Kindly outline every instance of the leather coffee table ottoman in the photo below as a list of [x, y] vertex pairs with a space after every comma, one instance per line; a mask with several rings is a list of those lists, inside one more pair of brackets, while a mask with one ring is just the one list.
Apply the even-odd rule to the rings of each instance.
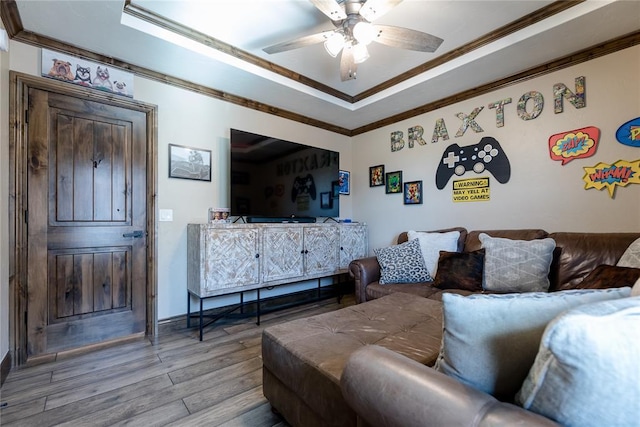
[[293, 321], [264, 329], [262, 340], [263, 374], [263, 393], [273, 406], [293, 427], [336, 426], [356, 426], [356, 414], [343, 399], [340, 387], [340, 378], [345, 365], [352, 352], [365, 345], [375, 344], [389, 349], [429, 366], [433, 365], [439, 353], [442, 334], [442, 302], [402, 293], [394, 293], [385, 297], [332, 312]]

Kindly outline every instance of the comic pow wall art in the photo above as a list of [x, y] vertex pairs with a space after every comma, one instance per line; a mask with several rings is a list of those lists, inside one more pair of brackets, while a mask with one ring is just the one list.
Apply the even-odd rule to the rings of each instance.
[[133, 74], [107, 65], [98, 63], [75, 57], [58, 52], [42, 49], [41, 62], [41, 75], [50, 78], [81, 86], [92, 88], [115, 94], [133, 98], [133, 84], [134, 86]]
[[591, 126], [583, 128], [552, 135], [549, 139], [549, 146], [550, 156], [552, 160], [561, 161], [562, 166], [573, 160], [581, 158], [586, 158], [594, 155], [597, 149], [600, 137], [600, 129]]
[[618, 142], [624, 145], [635, 147], [640, 147], [640, 118], [636, 118], [623, 124], [616, 132], [616, 138]]
[[593, 188], [600, 190], [606, 188], [611, 198], [613, 198], [617, 187], [625, 187], [630, 184], [640, 184], [640, 159], [633, 161], [619, 160], [612, 164], [609, 164], [601, 162], [592, 167], [584, 167], [585, 173], [583, 177], [585, 184], [585, 189]]

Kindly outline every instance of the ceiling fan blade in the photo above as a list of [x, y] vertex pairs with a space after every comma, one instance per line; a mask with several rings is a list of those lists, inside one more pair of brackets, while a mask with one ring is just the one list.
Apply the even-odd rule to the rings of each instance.
[[367, 0], [362, 6], [359, 12], [360, 15], [368, 21], [371, 22], [385, 14], [394, 7], [404, 0]]
[[264, 48], [263, 51], [269, 54], [277, 53], [295, 49], [323, 42], [327, 40], [335, 32], [334, 30], [330, 30], [319, 33], [302, 37], [277, 44]]
[[341, 81], [347, 81], [356, 78], [357, 64], [355, 63], [352, 46], [345, 46], [342, 50], [340, 65], [340, 71]]
[[415, 30], [399, 27], [383, 25], [374, 25], [376, 32], [376, 36], [372, 40], [385, 45], [406, 49], [425, 52], [434, 52], [440, 46], [443, 41], [441, 38]]
[[313, 5], [333, 21], [338, 21], [348, 18], [344, 10], [339, 3], [335, 0], [309, 0]]

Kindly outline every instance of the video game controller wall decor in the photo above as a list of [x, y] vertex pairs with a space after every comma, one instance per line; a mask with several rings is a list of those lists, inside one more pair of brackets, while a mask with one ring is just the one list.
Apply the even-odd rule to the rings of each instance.
[[488, 171], [495, 177], [497, 181], [503, 184], [509, 181], [511, 169], [509, 160], [496, 139], [491, 137], [483, 137], [479, 143], [469, 146], [461, 147], [457, 144], [452, 144], [446, 148], [440, 161], [436, 173], [436, 185], [439, 190], [443, 189], [453, 175], [460, 176], [471, 170], [478, 174]]

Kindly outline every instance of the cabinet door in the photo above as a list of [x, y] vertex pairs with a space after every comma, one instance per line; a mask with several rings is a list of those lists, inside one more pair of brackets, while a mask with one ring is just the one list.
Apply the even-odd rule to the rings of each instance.
[[344, 225], [340, 227], [340, 268], [346, 269], [352, 260], [362, 258], [367, 256], [367, 241], [366, 226], [362, 225]]
[[205, 289], [207, 293], [218, 290], [253, 285], [259, 283], [259, 248], [258, 229], [222, 229], [218, 230], [212, 229], [205, 238], [206, 253], [205, 280]]
[[303, 275], [303, 234], [302, 227], [266, 227], [263, 231], [263, 243], [264, 247], [263, 266], [263, 282], [270, 282], [295, 277], [299, 277]]
[[339, 231], [338, 227], [324, 227], [320, 226], [316, 227], [311, 226], [304, 229], [305, 274], [311, 275], [327, 273], [332, 274], [337, 270], [339, 261]]

